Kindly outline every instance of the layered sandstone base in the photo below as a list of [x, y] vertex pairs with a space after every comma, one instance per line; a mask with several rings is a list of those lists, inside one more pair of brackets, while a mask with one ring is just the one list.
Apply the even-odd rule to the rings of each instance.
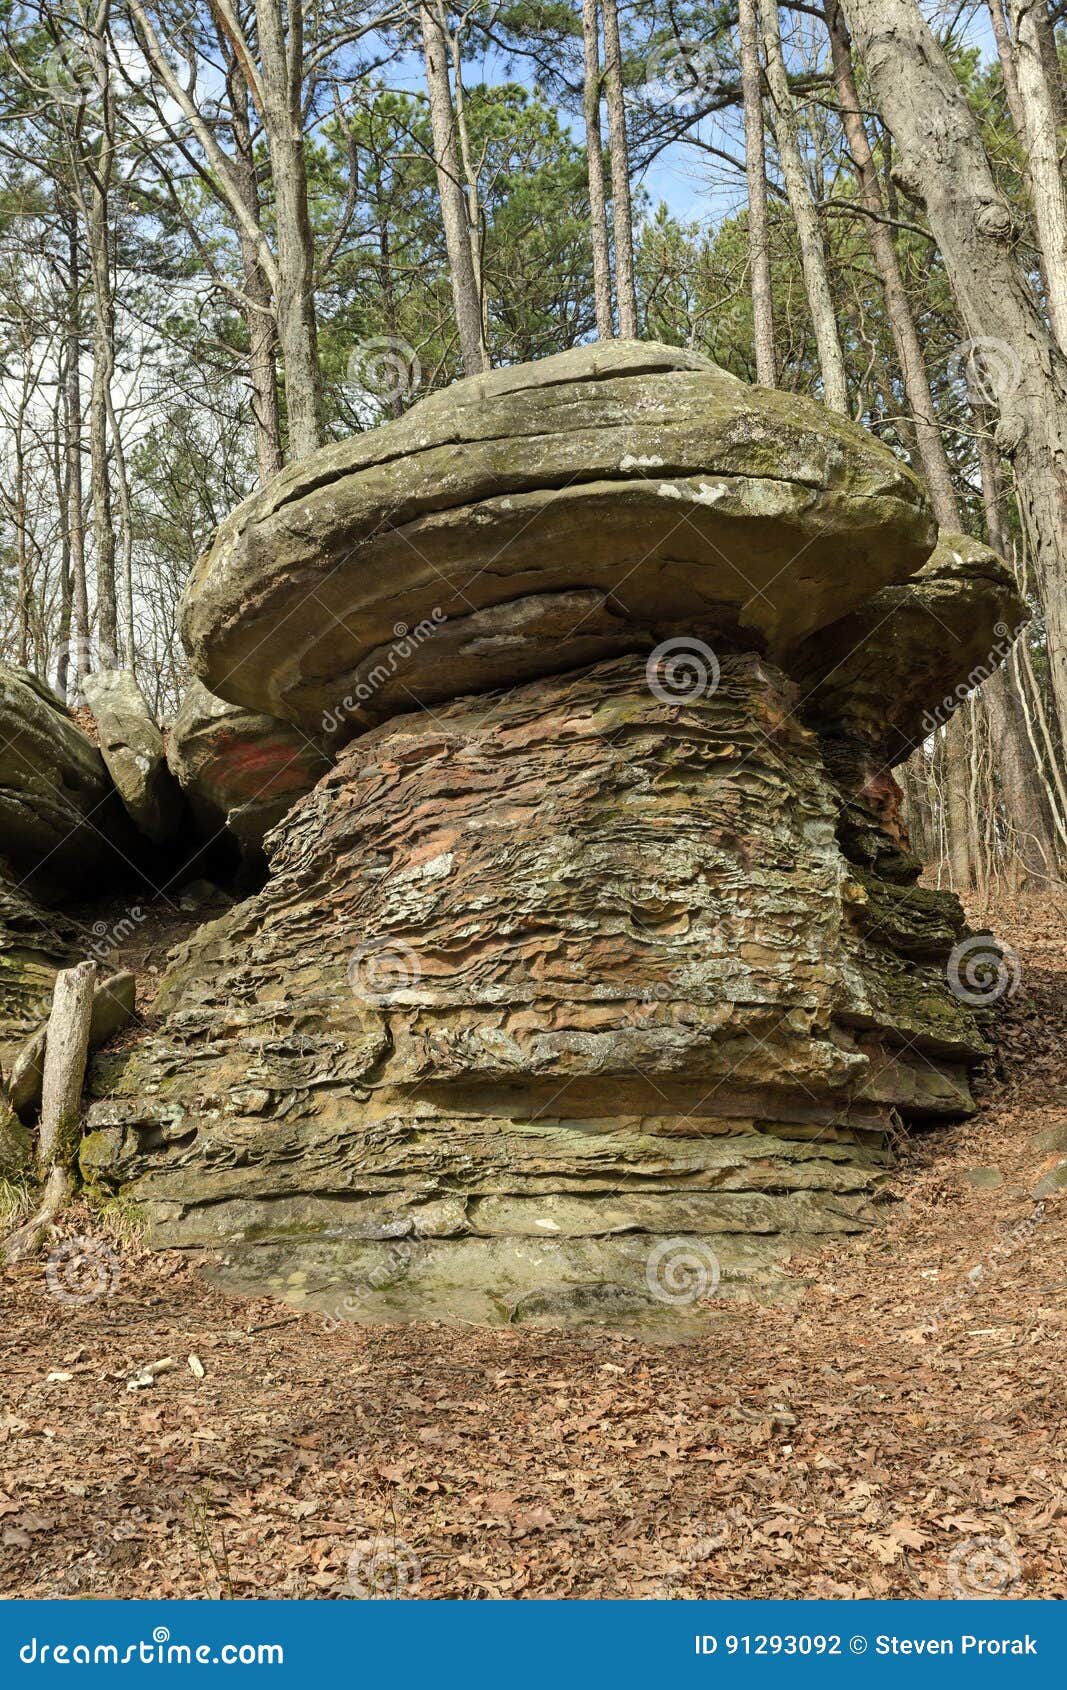
[[155, 1244], [225, 1247], [228, 1275], [361, 1318], [624, 1319], [675, 1310], [680, 1257], [707, 1263], [708, 1290], [769, 1290], [781, 1281], [774, 1264], [799, 1246], [873, 1225], [894, 1122], [967, 1111], [967, 1066], [986, 1050], [970, 1012], [948, 992], [944, 963], [963, 926], [956, 899], [915, 888], [917, 866], [878, 823], [874, 796], [835, 787], [816, 736], [792, 715], [795, 688], [762, 658], [726, 655], [713, 693], [665, 703], [639, 656], [396, 719], [360, 737], [267, 842], [273, 875], [263, 891], [196, 935], [167, 976], [160, 1029], [133, 1049], [97, 1059], [83, 1172], [125, 1190], [145, 1211]]

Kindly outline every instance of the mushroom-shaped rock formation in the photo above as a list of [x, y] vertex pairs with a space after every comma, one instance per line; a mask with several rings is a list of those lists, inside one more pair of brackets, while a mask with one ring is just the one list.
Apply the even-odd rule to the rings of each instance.
[[207, 845], [228, 835], [235, 839], [246, 867], [259, 863], [264, 835], [326, 771], [331, 763], [321, 740], [263, 713], [248, 711], [213, 696], [201, 683], [194, 681], [184, 698], [173, 723], [167, 747], [168, 766], [185, 795], [202, 840]]
[[[967, 931], [955, 896], [924, 890], [881, 787], [828, 753], [862, 710], [866, 676], [811, 701], [843, 663], [837, 643], [811, 659], [805, 636], [921, 570], [933, 542], [916, 484], [866, 436], [811, 406], [751, 391], [684, 354], [622, 345], [466, 383], [371, 437], [292, 470], [237, 515], [202, 569], [186, 622], [203, 630], [196, 661], [218, 673], [256, 643], [231, 592], [238, 578], [255, 639], [335, 566], [349, 597], [333, 605], [353, 634], [361, 578], [374, 603], [355, 645], [370, 650], [397, 616], [416, 626], [396, 552], [341, 561], [340, 535], [357, 546], [363, 479], [447, 516], [435, 565], [476, 558], [496, 600], [470, 604], [485, 637], [446, 645], [454, 620], [416, 645], [400, 684], [386, 674], [374, 702], [389, 718], [359, 734], [265, 841], [272, 873], [263, 890], [199, 931], [176, 956], [155, 1006], [162, 1019], [136, 1046], [97, 1057], [83, 1169], [140, 1202], [160, 1244], [224, 1245], [229, 1276], [364, 1318], [688, 1320], [703, 1294], [781, 1285], [777, 1263], [803, 1243], [872, 1226], [897, 1123], [956, 1116], [970, 1109], [968, 1069], [987, 1049], [971, 999], [953, 988], [952, 955]], [[648, 554], [599, 548], [600, 535], [623, 535], [646, 493], [617, 469], [628, 456], [661, 456], [677, 484], [724, 486], [733, 514], [680, 558], [676, 535], [640, 518]], [[530, 440], [564, 486], [599, 489], [580, 522], [556, 526], [542, 475], [519, 568], [486, 554], [502, 481], [530, 486]], [[909, 642], [899, 683], [940, 673], [949, 689], [960, 676], [951, 620], [962, 592], [986, 647], [1011, 595], [974, 591], [949, 571], [939, 610]], [[337, 694], [341, 646], [282, 674], [282, 633], [263, 664], [275, 705], [304, 718]], [[727, 543], [773, 606], [743, 610], [712, 554]], [[777, 441], [779, 476], [743, 472], [744, 424]], [[803, 577], [782, 586], [789, 546], [817, 508], [828, 530], [804, 552]], [[593, 594], [586, 648], [559, 611], [568, 594]], [[511, 632], [526, 642], [507, 684], [487, 692]]]
[[154, 844], [164, 845], [173, 839], [180, 825], [183, 809], [181, 794], [166, 764], [163, 736], [131, 670], [102, 670], [84, 678], [82, 692], [97, 724], [101, 754], [125, 809], [138, 832]]
[[[183, 603], [183, 633], [195, 671], [220, 696], [316, 730], [342, 711], [359, 726], [410, 707], [570, 668], [683, 631], [771, 654], [843, 615], [882, 586], [908, 579], [935, 541], [925, 494], [912, 474], [866, 431], [795, 395], [750, 387], [695, 353], [653, 344], [615, 341], [462, 381], [418, 403], [401, 420], [316, 453], [289, 468], [232, 514], [194, 572]], [[447, 622], [448, 635], [413, 637]]]
[[120, 872], [137, 841], [123, 812], [99, 751], [48, 687], [24, 669], [0, 662], [0, 851], [22, 874], [34, 874], [44, 886], [84, 885], [86, 874]]

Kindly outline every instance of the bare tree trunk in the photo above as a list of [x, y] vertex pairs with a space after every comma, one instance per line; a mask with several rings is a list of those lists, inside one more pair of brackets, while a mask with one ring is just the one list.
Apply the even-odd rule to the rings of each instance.
[[[1020, 689], [1013, 665], [1002, 665], [981, 689], [996, 751], [1002, 801], [1011, 834], [1010, 843], [1026, 876], [1044, 883], [1059, 879], [1055, 824], [1046, 782], [1034, 749], [1034, 739], [1028, 730], [1026, 701]], [[977, 444], [987, 536], [991, 546], [1005, 558], [1010, 558], [1010, 538], [1002, 516], [1000, 479], [989, 435], [978, 429]]]
[[1036, 14], [1037, 0], [1007, 0], [1023, 117], [1033, 212], [1044, 262], [1043, 266], [1050, 320], [1061, 348], [1067, 351], [1067, 198], [1060, 166], [1055, 114], [1043, 59]]
[[[260, 246], [242, 223], [238, 228], [243, 270], [243, 290], [250, 303], [244, 312], [249, 344], [249, 378], [257, 470], [261, 484], [268, 482], [283, 466], [280, 408], [278, 399], [275, 349], [276, 330], [271, 289], [260, 260]], [[227, 81], [233, 126], [235, 178], [254, 225], [261, 225], [261, 206], [248, 105], [248, 88], [237, 57], [225, 33], [220, 31], [220, 44], [227, 55]]]
[[897, 179], [925, 208], [972, 342], [969, 350], [983, 365], [999, 400], [998, 448], [1014, 460], [1020, 512], [1037, 570], [1048, 635], [1051, 680], [1061, 734], [1067, 727], [1067, 587], [1063, 558], [1063, 535], [1067, 525], [1067, 361], [1055, 344], [1014, 257], [1012, 215], [995, 182], [967, 98], [912, 0], [843, 0], [880, 109], [894, 137]]
[[1007, 104], [1013, 127], [1020, 142], [1025, 148], [1026, 142], [1026, 124], [1013, 48], [1003, 8], [1004, 0], [986, 0], [1001, 67]]
[[93, 299], [93, 364], [90, 403], [90, 455], [96, 595], [96, 614], [99, 654], [105, 664], [115, 662], [119, 648], [115, 568], [115, 537], [111, 495], [108, 441], [109, 395], [114, 366], [115, 319], [111, 272], [109, 193], [114, 169], [113, 103], [110, 92], [107, 53], [108, 0], [104, 0], [85, 32], [85, 46], [99, 100], [100, 136], [94, 153], [86, 159], [89, 187], [86, 219]]
[[72, 1165], [76, 1150], [89, 1042], [97, 964], [87, 960], [57, 974], [46, 1035], [40, 1127], [36, 1160], [37, 1172], [44, 1185], [40, 1207], [35, 1214], [4, 1241], [5, 1259], [16, 1262], [34, 1253], [73, 1190]]
[[584, 53], [583, 103], [587, 158], [596, 320], [598, 338], [604, 340], [614, 338], [610, 254], [606, 209], [601, 122], [600, 118], [601, 84], [598, 0], [582, 0], [582, 18]]
[[762, 7], [763, 34], [774, 131], [786, 192], [797, 230], [803, 274], [822, 375], [825, 403], [833, 410], [848, 414], [848, 405], [845, 366], [836, 322], [819, 220], [806, 177], [798, 139], [796, 116], [784, 61], [777, 5], [771, 0], [764, 0]]
[[322, 401], [313, 280], [313, 243], [308, 204], [303, 107], [303, 9], [301, 0], [289, 0], [283, 11], [281, 0], [256, 0], [255, 10], [260, 61], [264, 121], [271, 161], [277, 229], [277, 281], [276, 302], [278, 339], [283, 363], [290, 456], [298, 460], [313, 453], [322, 442]]
[[772, 282], [766, 172], [762, 82], [758, 41], [759, 23], [758, 0], [739, 0], [739, 23], [741, 74], [744, 115], [746, 172], [748, 196], [748, 234], [757, 382], [768, 387], [777, 385], [778, 375], [774, 339]]
[[85, 550], [85, 532], [82, 483], [82, 441], [80, 291], [80, 260], [76, 217], [71, 216], [67, 223], [68, 247], [68, 294], [65, 359], [66, 534], [70, 552], [71, 586], [71, 629], [67, 652], [58, 681], [62, 697], [68, 698], [89, 669], [89, 618]]
[[909, 408], [914, 419], [915, 437], [939, 526], [958, 532], [961, 522], [950, 467], [937, 419], [918, 333], [888, 225], [875, 163], [865, 128], [851, 57], [851, 44], [839, 0], [825, 0], [836, 87], [846, 139], [859, 182], [862, 203], [871, 214], [867, 231], [886, 301], [886, 307]]
[[937, 851], [928, 781], [928, 766], [924, 750], [920, 747], [914, 758], [893, 772], [902, 790], [904, 817], [911, 850], [924, 864], [933, 861]]
[[969, 774], [971, 749], [970, 717], [971, 711], [968, 703], [957, 710], [947, 723], [942, 736], [942, 779], [947, 841], [947, 860], [952, 888], [958, 893], [967, 894], [977, 882], [977, 865], [973, 848]]
[[422, 0], [419, 11], [423, 42], [434, 157], [459, 340], [465, 374], [476, 374], [488, 368], [480, 300], [473, 261], [466, 205], [457, 151], [455, 121], [448, 62], [447, 33], [440, 0]]
[[488, 344], [488, 320], [483, 255], [483, 225], [477, 171], [474, 165], [466, 116], [460, 31], [456, 29], [451, 36], [451, 52], [455, 93], [455, 112], [456, 130], [466, 189], [467, 221], [471, 250], [471, 257], [478, 299], [483, 350]]
[[[1054, 120], [1057, 130], [1067, 125], [1067, 90], [1056, 46], [1055, 31], [1046, 0], [1035, 0], [1035, 20], [1043, 65], [1052, 103]], [[1062, 22], [1062, 7], [1058, 13]]]
[[615, 243], [615, 273], [620, 338], [637, 337], [637, 304], [634, 266], [632, 213], [620, 36], [616, 0], [601, 0], [604, 36], [604, 82], [607, 106], [612, 188], [612, 203]]
[[88, 1052], [97, 964], [91, 960], [57, 973], [46, 1037], [40, 1126], [37, 1155], [38, 1173], [44, 1179], [56, 1164], [68, 1166], [74, 1152]]

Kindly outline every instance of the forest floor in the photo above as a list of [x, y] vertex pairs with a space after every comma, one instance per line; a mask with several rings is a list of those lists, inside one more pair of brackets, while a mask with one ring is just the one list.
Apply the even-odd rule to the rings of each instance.
[[[212, 1290], [186, 1258], [107, 1239], [108, 1294], [74, 1304], [52, 1294], [41, 1262], [6, 1271], [0, 1286], [0, 1594], [10, 1597], [435, 1597], [474, 1598], [1067, 1597], [1067, 1195], [1055, 1189], [1067, 1147], [1067, 933], [1062, 906], [1029, 900], [1000, 910], [991, 924], [1021, 957], [1021, 985], [1005, 1005], [977, 1118], [904, 1145], [884, 1227], [799, 1263], [811, 1290], [793, 1307], [730, 1303], [705, 1339], [665, 1349], [605, 1331], [365, 1329]], [[127, 1388], [131, 1372], [167, 1356], [177, 1364], [144, 1387]], [[101, 1219], [82, 1207], [64, 1231], [101, 1237]]]

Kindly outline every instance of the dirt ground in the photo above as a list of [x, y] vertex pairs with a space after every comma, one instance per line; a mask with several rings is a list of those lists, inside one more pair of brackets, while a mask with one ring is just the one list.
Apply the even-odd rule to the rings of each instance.
[[[1067, 1155], [1067, 936], [1061, 907], [1033, 901], [1000, 911], [995, 926], [1020, 955], [1020, 986], [1006, 1002], [978, 1117], [905, 1144], [882, 1229], [802, 1262], [811, 1290], [796, 1307], [726, 1306], [704, 1340], [667, 1350], [601, 1331], [362, 1329], [213, 1291], [182, 1255], [149, 1255], [84, 1206], [70, 1216], [54, 1258], [6, 1271], [0, 1291], [0, 1595], [31, 1597], [453, 1597], [472, 1598], [1067, 1597], [1067, 1224], [1059, 1166]], [[101, 1293], [85, 1301], [86, 1264], [72, 1273], [63, 1253], [90, 1249], [90, 1280]], [[129, 1375], [166, 1357], [176, 1365], [131, 1390]]]

